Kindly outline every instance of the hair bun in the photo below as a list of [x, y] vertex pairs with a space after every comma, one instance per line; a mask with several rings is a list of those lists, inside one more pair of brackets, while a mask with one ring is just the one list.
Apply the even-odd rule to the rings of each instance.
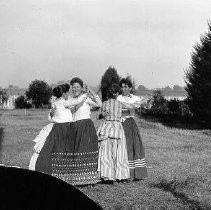
[[70, 85], [66, 83], [61, 85], [63, 93], [67, 93], [69, 91], [70, 87]]
[[55, 97], [59, 98], [63, 95], [63, 91], [61, 86], [60, 85], [56, 87], [53, 89], [53, 96], [57, 96]]
[[115, 95], [119, 93], [120, 92], [120, 88], [118, 84], [112, 84], [109, 88], [107, 94], [108, 98], [115, 98]]

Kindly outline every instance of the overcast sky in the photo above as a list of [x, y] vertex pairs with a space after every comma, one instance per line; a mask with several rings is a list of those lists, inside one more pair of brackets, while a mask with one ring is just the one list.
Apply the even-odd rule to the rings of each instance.
[[150, 88], [162, 87], [175, 84], [184, 85], [184, 72], [188, 67], [193, 45], [200, 40], [200, 35], [207, 31], [207, 21], [211, 19], [211, 0], [206, 0], [0, 0], [0, 86], [5, 87], [11, 84], [26, 88], [33, 79], [41, 79], [46, 81], [50, 84], [62, 80], [68, 80], [75, 76], [79, 76], [91, 85], [98, 85], [102, 75], [109, 65], [113, 65], [121, 76], [132, 75], [138, 83]]

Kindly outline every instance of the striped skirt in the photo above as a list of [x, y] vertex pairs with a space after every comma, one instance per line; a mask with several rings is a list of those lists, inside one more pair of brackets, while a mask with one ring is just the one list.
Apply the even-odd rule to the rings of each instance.
[[126, 118], [126, 120], [122, 123], [124, 130], [126, 138], [127, 149], [128, 157], [130, 172], [130, 178], [133, 179], [143, 179], [147, 177], [147, 169], [145, 159], [145, 153], [141, 137], [139, 131], [138, 127], [135, 121], [131, 116], [130, 118]]
[[121, 122], [113, 121], [106, 121], [101, 124], [101, 125], [98, 130], [97, 135], [98, 133], [99, 148], [98, 169], [101, 178], [107, 180], [122, 180], [130, 178], [130, 175], [128, 159], [126, 145], [126, 141], [123, 128], [121, 124]]

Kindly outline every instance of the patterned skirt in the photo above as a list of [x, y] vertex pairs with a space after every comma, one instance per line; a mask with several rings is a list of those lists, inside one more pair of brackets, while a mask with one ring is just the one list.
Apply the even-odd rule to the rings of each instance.
[[99, 150], [98, 170], [100, 174], [100, 177], [105, 180], [120, 180], [129, 179], [130, 177], [130, 173], [127, 152], [126, 145], [126, 141], [123, 128], [121, 124], [121, 122], [113, 121], [106, 121], [101, 124], [101, 125], [98, 130]]
[[128, 118], [125, 118], [127, 119], [123, 122], [122, 123], [124, 130], [126, 138], [127, 149], [128, 157], [130, 172], [130, 178], [133, 179], [143, 179], [147, 177], [147, 169], [145, 159], [145, 153], [141, 137], [139, 131], [138, 127], [135, 121], [132, 117]]
[[71, 129], [68, 129], [67, 134], [68, 138], [64, 139], [64, 145], [59, 146], [56, 150], [54, 149], [52, 162], [53, 166], [52, 175], [62, 179], [73, 185], [81, 185], [94, 184], [99, 182], [99, 177], [97, 169], [98, 167], [98, 141], [96, 131], [93, 123], [91, 119], [85, 119], [81, 120], [75, 122], [70, 125]]

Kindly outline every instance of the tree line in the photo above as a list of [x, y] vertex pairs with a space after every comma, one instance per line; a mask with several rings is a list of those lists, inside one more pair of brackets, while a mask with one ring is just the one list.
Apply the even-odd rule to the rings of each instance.
[[[197, 120], [202, 121], [206, 123], [211, 125], [211, 22], [208, 22], [208, 31], [201, 35], [200, 41], [194, 45], [193, 50], [191, 55], [191, 59], [189, 67], [184, 71], [185, 77], [185, 90], [187, 93], [187, 97], [184, 101], [180, 102], [175, 99], [167, 102], [161, 92], [170, 91], [184, 91], [183, 87], [176, 85], [171, 89], [168, 85], [166, 88], [159, 90], [153, 91], [153, 95], [154, 99], [151, 108], [146, 110], [142, 109], [142, 114], [164, 117], [165, 116], [174, 116]], [[32, 105], [36, 108], [49, 106], [49, 101], [52, 94], [52, 87], [44, 81], [40, 80], [33, 80], [29, 85], [28, 89], [25, 94], [25, 96], [21, 96], [16, 99], [15, 103], [17, 108], [30, 108]], [[118, 74], [117, 70], [113, 67], [109, 67], [105, 72], [101, 79], [99, 90], [101, 93], [102, 101], [106, 100], [106, 92], [109, 86], [114, 83], [118, 83], [121, 77]], [[150, 91], [144, 86], [139, 84], [138, 88], [135, 88], [135, 81], [131, 78], [133, 82], [133, 91]], [[1, 100], [6, 100], [7, 96], [5, 91], [2, 89], [0, 89]]]

